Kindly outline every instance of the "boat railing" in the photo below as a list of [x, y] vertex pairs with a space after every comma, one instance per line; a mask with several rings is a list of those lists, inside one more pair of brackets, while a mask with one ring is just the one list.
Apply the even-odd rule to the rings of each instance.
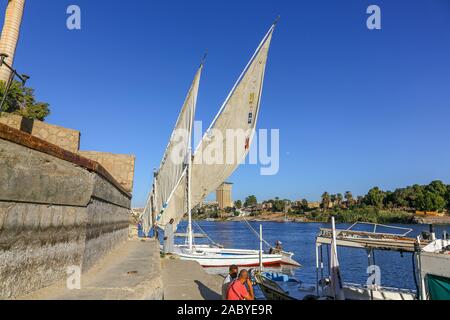
[[[400, 236], [405, 237], [413, 231], [413, 229], [409, 228], [402, 227], [396, 226], [379, 224], [375, 223], [363, 222], [356, 222], [346, 230], [349, 231], [358, 231], [353, 229], [357, 228], [355, 227], [362, 225], [373, 226], [373, 231], [370, 233], [379, 234], [384, 234], [389, 235]], [[388, 229], [391, 229], [403, 231], [403, 233], [378, 233], [377, 230], [380, 227]]]
[[[415, 240], [412, 238], [406, 238], [413, 230], [413, 229], [401, 227], [384, 225], [380, 224], [370, 223], [362, 223], [358, 222], [346, 229], [337, 229], [336, 232], [337, 237], [343, 237], [347, 238], [351, 237], [355, 237], [362, 238], [360, 237], [373, 238], [384, 238], [400, 240]], [[328, 228], [321, 228], [318, 236], [330, 237], [332, 233], [332, 230]], [[362, 225], [373, 226], [373, 229], [364, 231], [360, 230], [356, 230], [356, 226], [357, 227]], [[377, 232], [381, 228], [385, 228], [399, 230], [402, 232]]]

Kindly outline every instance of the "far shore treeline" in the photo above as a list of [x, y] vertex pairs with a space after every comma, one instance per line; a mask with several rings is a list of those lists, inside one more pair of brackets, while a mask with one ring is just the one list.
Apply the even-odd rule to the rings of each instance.
[[446, 185], [441, 181], [434, 181], [427, 185], [415, 185], [386, 192], [378, 187], [371, 188], [365, 196], [355, 196], [349, 191], [342, 193], [332, 194], [324, 192], [319, 202], [311, 202], [306, 199], [295, 201], [277, 198], [259, 203], [256, 196], [252, 195], [246, 198], [244, 202], [237, 200], [233, 208], [222, 210], [214, 203], [197, 207], [194, 211], [194, 215], [199, 219], [205, 218], [226, 219], [245, 215], [258, 218], [264, 217], [268, 219], [272, 218], [288, 217], [292, 219], [303, 221], [329, 222], [332, 216], [336, 217], [337, 221], [351, 223], [360, 221], [378, 223], [411, 223], [417, 214], [446, 215], [450, 210], [450, 185]]

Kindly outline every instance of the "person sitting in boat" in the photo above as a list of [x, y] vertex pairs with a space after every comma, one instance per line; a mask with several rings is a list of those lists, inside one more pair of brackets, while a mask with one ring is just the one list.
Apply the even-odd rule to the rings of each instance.
[[238, 273], [238, 266], [234, 265], [233, 265], [229, 267], [229, 273], [225, 279], [222, 285], [222, 298], [223, 300], [227, 300], [227, 295], [228, 289], [231, 283], [237, 279]]
[[233, 300], [231, 301], [242, 300], [254, 300], [254, 292], [252, 284], [250, 280], [248, 271], [244, 269], [239, 274], [239, 278], [231, 283], [228, 289], [227, 300]]
[[272, 254], [281, 254], [283, 250], [282, 246], [282, 242], [278, 240], [277, 242], [276, 240], [275, 247], [271, 248], [269, 253]]
[[164, 245], [163, 249], [165, 254], [172, 254], [174, 251], [174, 219], [171, 219], [169, 223], [165, 226], [164, 231]]

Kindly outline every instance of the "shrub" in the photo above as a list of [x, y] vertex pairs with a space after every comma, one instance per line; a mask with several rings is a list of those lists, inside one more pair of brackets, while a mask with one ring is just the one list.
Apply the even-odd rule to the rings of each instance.
[[[26, 87], [20, 82], [14, 81], [11, 86], [8, 92], [5, 102], [1, 111], [20, 115], [26, 118], [39, 120], [43, 121], [50, 113], [49, 104], [41, 102], [37, 102], [34, 95], [34, 91], [32, 88]], [[0, 81], [0, 102], [3, 98], [5, 93], [5, 82]]]

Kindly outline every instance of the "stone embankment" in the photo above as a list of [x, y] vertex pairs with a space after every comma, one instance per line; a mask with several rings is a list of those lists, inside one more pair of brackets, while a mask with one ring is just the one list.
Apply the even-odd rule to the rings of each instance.
[[25, 300], [159, 300], [163, 299], [163, 286], [161, 276], [161, 266], [159, 254], [159, 243], [154, 240], [141, 241], [139, 240], [131, 240], [120, 245], [88, 271], [81, 278], [80, 289], [68, 289], [65, 280], [48, 287], [18, 298]]
[[0, 122], [0, 299], [14, 298], [51, 285], [66, 278], [68, 267], [77, 266], [86, 272], [108, 253], [127, 240], [130, 216], [132, 177], [130, 171], [134, 166], [134, 157], [120, 157], [121, 170], [126, 170], [126, 175], [119, 179], [114, 178], [114, 168], [108, 170], [99, 163], [79, 154], [79, 132], [35, 121], [31, 124], [23, 119], [7, 120], [2, 116]]

